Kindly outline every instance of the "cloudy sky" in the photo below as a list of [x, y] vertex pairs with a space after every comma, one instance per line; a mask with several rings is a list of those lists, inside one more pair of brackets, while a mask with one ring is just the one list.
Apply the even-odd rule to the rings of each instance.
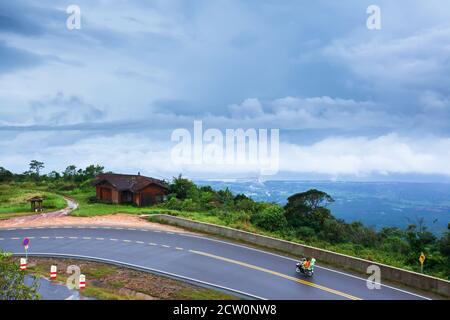
[[[46, 162], [46, 171], [62, 170], [70, 163], [82, 167], [92, 163], [103, 164], [108, 170], [166, 177], [182, 172], [193, 178], [258, 177], [261, 172], [253, 166], [177, 165], [171, 162], [171, 151], [176, 143], [170, 139], [174, 129], [185, 128], [192, 131], [194, 120], [201, 120], [205, 129], [280, 129], [279, 172], [270, 178], [321, 179], [450, 181], [450, 6], [446, 0], [415, 1], [353, 0], [340, 1], [216, 0], [80, 1], [1, 1], [0, 7], [0, 166], [16, 172], [27, 171], [29, 160], [36, 159]], [[366, 8], [373, 3], [381, 8], [381, 30], [368, 30]], [[81, 29], [69, 30], [66, 26], [67, 6], [77, 4], [81, 10]]]

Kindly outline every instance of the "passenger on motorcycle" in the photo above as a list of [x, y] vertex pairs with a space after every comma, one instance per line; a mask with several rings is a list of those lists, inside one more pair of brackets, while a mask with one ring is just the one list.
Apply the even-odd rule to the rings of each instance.
[[296, 265], [296, 271], [297, 273], [301, 273], [305, 275], [310, 277], [313, 276], [314, 270], [313, 270], [316, 260], [313, 258], [302, 258]]
[[302, 265], [305, 270], [313, 270], [315, 263], [316, 259], [311, 257], [309, 257], [305, 259]]

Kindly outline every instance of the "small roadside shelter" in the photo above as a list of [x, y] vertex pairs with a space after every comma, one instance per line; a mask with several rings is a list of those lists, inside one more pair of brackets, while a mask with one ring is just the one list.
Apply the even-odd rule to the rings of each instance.
[[35, 212], [43, 211], [43, 202], [44, 198], [39, 196], [36, 196], [29, 199], [28, 200], [31, 204], [31, 209], [34, 213]]

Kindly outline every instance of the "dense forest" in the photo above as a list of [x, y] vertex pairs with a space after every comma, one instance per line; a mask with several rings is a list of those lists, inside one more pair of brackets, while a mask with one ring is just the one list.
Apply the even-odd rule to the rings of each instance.
[[[244, 194], [233, 194], [229, 189], [215, 190], [209, 186], [198, 186], [192, 181], [180, 175], [167, 182], [170, 191], [166, 202], [155, 207], [163, 212], [221, 224], [249, 231], [256, 232], [327, 249], [416, 271], [420, 271], [419, 257], [422, 252], [426, 254], [425, 273], [450, 279], [450, 232], [448, 231], [440, 238], [428, 231], [426, 226], [421, 222], [409, 225], [406, 229], [387, 227], [377, 231], [357, 221], [349, 223], [335, 217], [327, 206], [334, 201], [331, 196], [319, 190], [314, 189], [293, 194], [288, 198], [285, 207], [275, 203], [255, 201]], [[94, 194], [94, 188], [90, 185], [93, 178], [104, 171], [104, 167], [97, 165], [91, 165], [82, 170], [73, 165], [69, 166], [61, 173], [54, 171], [47, 174], [40, 174], [45, 164], [34, 159], [30, 164], [30, 170], [20, 174], [15, 174], [0, 166], [0, 184], [31, 184], [51, 190], [69, 194], [79, 193], [87, 197]]]

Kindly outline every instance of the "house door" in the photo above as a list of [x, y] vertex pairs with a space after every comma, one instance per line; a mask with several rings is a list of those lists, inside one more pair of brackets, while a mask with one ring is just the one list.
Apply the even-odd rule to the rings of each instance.
[[133, 194], [129, 191], [125, 191], [121, 192], [121, 202], [124, 203], [131, 203], [133, 200]]
[[153, 199], [152, 194], [148, 193], [142, 193], [141, 196], [141, 206], [149, 206], [153, 204]]
[[112, 201], [112, 194], [110, 189], [106, 188], [101, 188], [101, 196], [100, 198], [105, 201], [110, 202]]

